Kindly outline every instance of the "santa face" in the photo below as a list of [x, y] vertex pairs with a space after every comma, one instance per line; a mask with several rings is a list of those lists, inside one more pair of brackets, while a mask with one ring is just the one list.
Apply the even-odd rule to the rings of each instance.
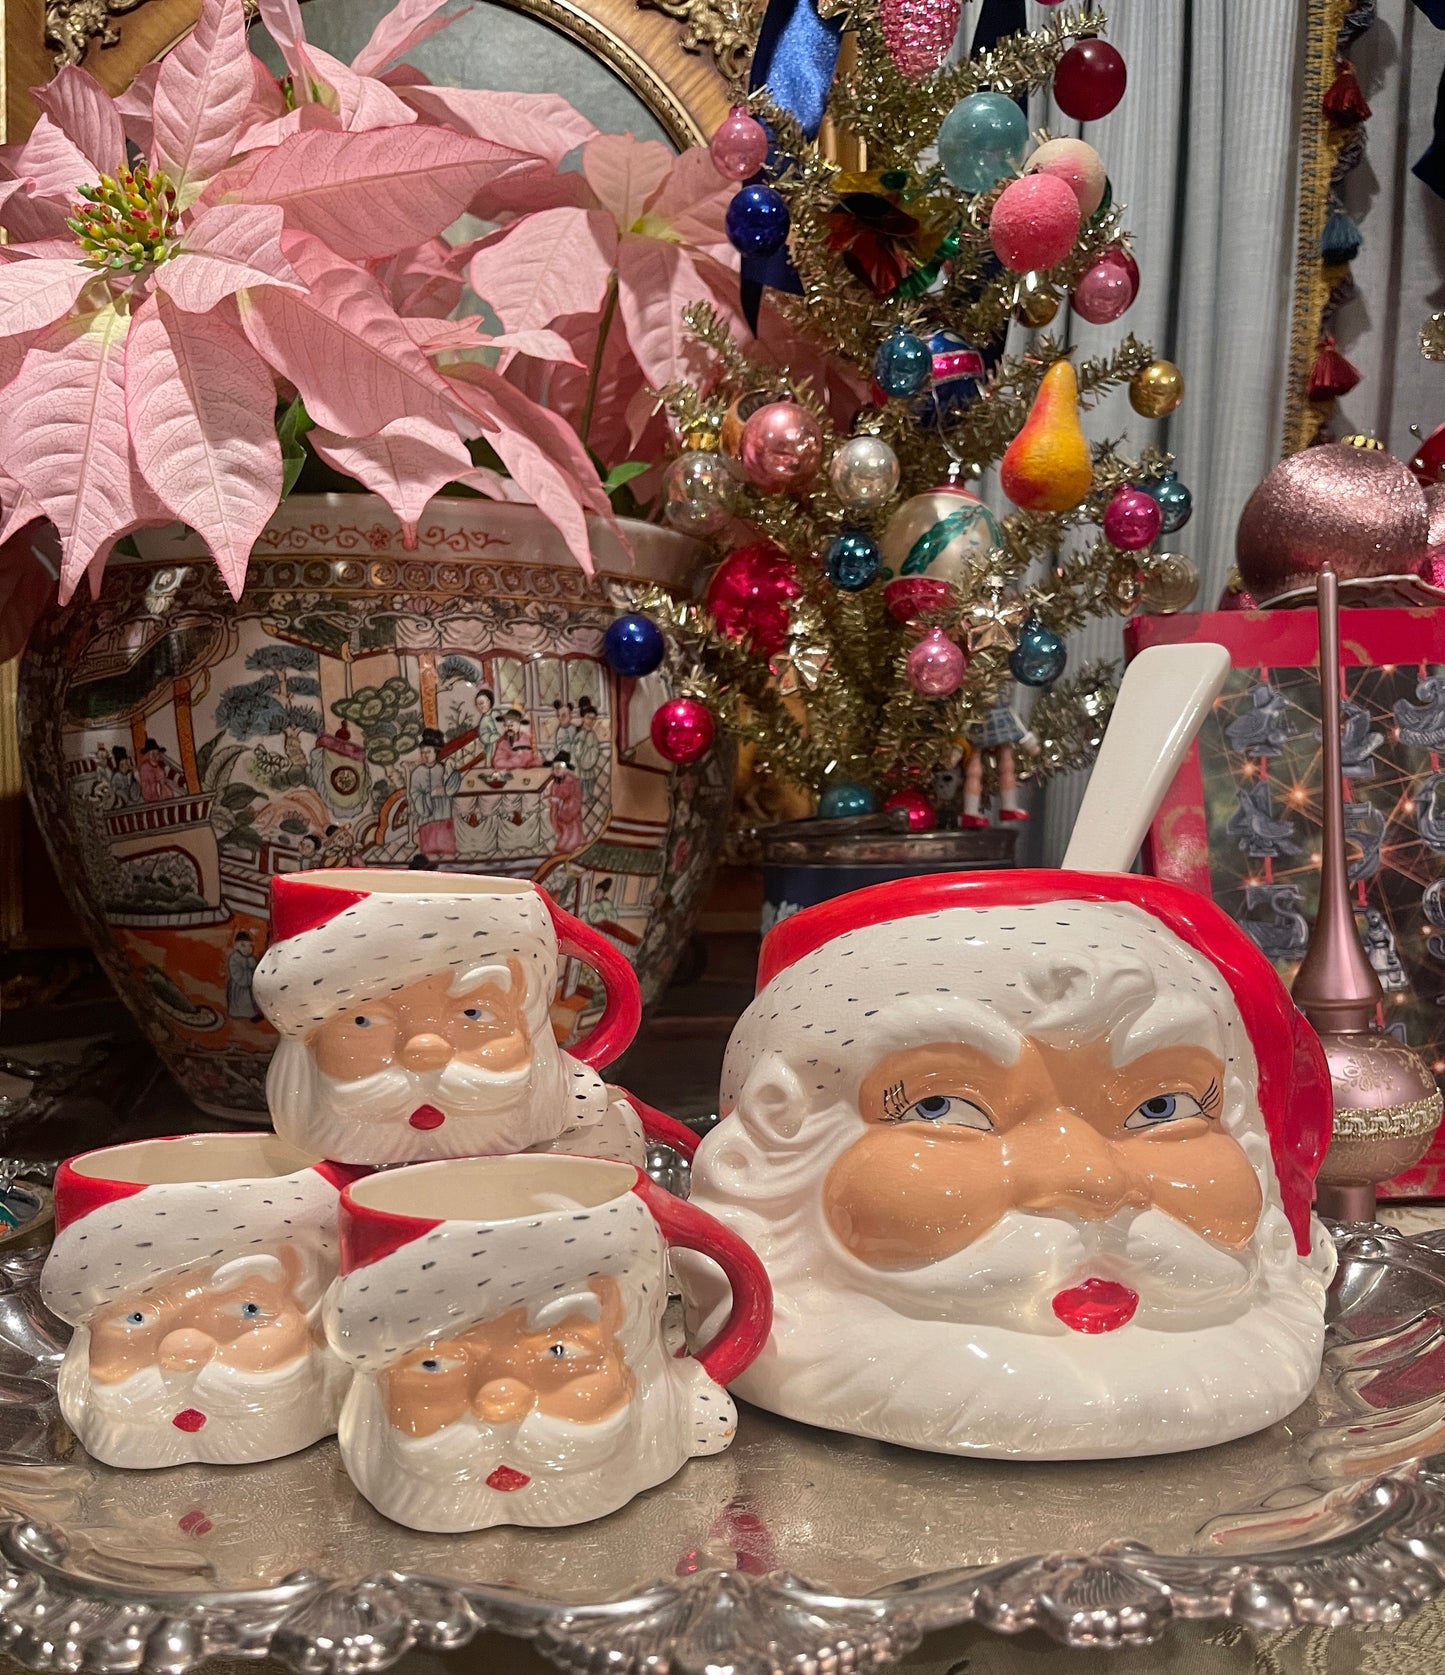
[[[1044, 906], [943, 911], [845, 934], [772, 980], [745, 1015], [730, 1045], [723, 1099], [734, 1111], [705, 1142], [694, 1170], [694, 1200], [757, 1245], [779, 1304], [770, 1348], [735, 1387], [750, 1399], [795, 1417], [918, 1446], [962, 1452], [1072, 1457], [1153, 1452], [1219, 1441], [1271, 1423], [1302, 1401], [1319, 1373], [1326, 1254], [1300, 1259], [1275, 1184], [1250, 1040], [1220, 972], [1138, 907], [1064, 901]], [[867, 1342], [870, 1353], [843, 1366], [825, 1351], [829, 1336]]]

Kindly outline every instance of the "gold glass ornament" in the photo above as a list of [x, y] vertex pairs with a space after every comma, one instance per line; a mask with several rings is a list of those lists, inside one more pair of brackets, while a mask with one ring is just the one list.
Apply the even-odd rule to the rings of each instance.
[[730, 404], [721, 424], [719, 441], [722, 452], [732, 459], [739, 459], [743, 427], [751, 414], [777, 398], [775, 392], [767, 390], [753, 390], [744, 393]]
[[1105, 581], [1105, 593], [1113, 610], [1120, 616], [1131, 616], [1141, 603], [1143, 590], [1140, 573], [1139, 561], [1131, 554], [1116, 560], [1110, 568]]
[[1169, 361], [1156, 359], [1139, 370], [1129, 383], [1129, 399], [1134, 410], [1142, 416], [1158, 418], [1173, 412], [1182, 402], [1185, 390], [1183, 375], [1178, 367]]
[[1197, 598], [1200, 582], [1198, 567], [1188, 555], [1177, 553], [1154, 554], [1142, 567], [1140, 608], [1152, 614], [1168, 615], [1188, 610]]
[[1038, 271], [1031, 271], [1020, 276], [1014, 288], [1013, 299], [1014, 317], [1019, 324], [1035, 329], [1046, 327], [1055, 319], [1062, 298]]

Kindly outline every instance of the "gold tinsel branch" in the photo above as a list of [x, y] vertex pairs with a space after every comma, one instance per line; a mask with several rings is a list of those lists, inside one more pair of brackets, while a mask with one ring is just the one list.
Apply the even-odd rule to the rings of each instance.
[[1085, 664], [1076, 676], [1058, 681], [1035, 701], [1028, 723], [1040, 746], [1038, 755], [1020, 755], [1018, 767], [1021, 778], [1035, 782], [1088, 765], [1096, 754], [1118, 691], [1118, 671], [1115, 663], [1102, 661]]

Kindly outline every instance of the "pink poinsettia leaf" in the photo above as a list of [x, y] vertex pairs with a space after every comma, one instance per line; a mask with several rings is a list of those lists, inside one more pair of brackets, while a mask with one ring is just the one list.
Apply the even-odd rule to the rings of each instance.
[[187, 230], [179, 254], [155, 269], [155, 287], [170, 297], [181, 310], [205, 314], [222, 299], [246, 287], [277, 285], [297, 290], [305, 288], [281, 253], [282, 213], [275, 205], [225, 204], [203, 209]]
[[113, 173], [124, 160], [125, 146], [121, 115], [115, 101], [90, 74], [68, 63], [47, 83], [33, 91], [33, 96], [41, 109], [94, 166], [94, 174]]
[[78, 196], [80, 186], [93, 182], [98, 174], [95, 166], [49, 115], [41, 114], [23, 145], [0, 145], [0, 168], [8, 178], [28, 182], [34, 196], [51, 200], [68, 215]]
[[267, 286], [240, 295], [242, 329], [270, 366], [299, 390], [310, 416], [323, 428], [356, 438], [370, 436], [395, 420], [414, 413], [442, 419], [448, 388], [413, 341], [373, 276], [338, 258], [309, 234], [286, 234], [282, 250], [308, 289], [303, 294]]
[[45, 516], [44, 509], [25, 488], [6, 472], [0, 469], [0, 510], [3, 514], [3, 520], [0, 524], [0, 546], [4, 546], [21, 530]]
[[307, 443], [323, 460], [385, 499], [402, 525], [404, 546], [415, 547], [417, 524], [428, 501], [447, 484], [473, 468], [468, 449], [451, 424], [415, 415], [394, 421], [372, 436], [358, 440], [317, 429], [308, 432]]
[[485, 221], [508, 222], [520, 217], [559, 207], [598, 209], [596, 196], [580, 173], [573, 170], [559, 172], [545, 162], [525, 161], [507, 170], [481, 188], [467, 208], [471, 214]]
[[482, 328], [481, 315], [470, 315], [459, 319], [405, 316], [402, 321], [414, 343], [430, 354], [486, 348], [491, 339]]
[[143, 155], [149, 156], [153, 148], [153, 105], [155, 88], [164, 59], [158, 59], [146, 65], [138, 72], [123, 92], [116, 96], [115, 104], [121, 119], [125, 136]]
[[582, 159], [583, 173], [601, 203], [613, 216], [620, 232], [630, 230], [644, 213], [647, 202], [666, 180], [672, 168], [674, 153], [661, 141], [638, 142], [631, 134], [605, 134], [593, 139], [584, 147]]
[[284, 140], [299, 132], [321, 129], [339, 133], [344, 127], [342, 118], [324, 105], [312, 102], [299, 105], [294, 109], [243, 131], [237, 143], [235, 156], [241, 157], [279, 145]]
[[622, 235], [619, 252], [619, 312], [626, 329], [628, 341], [648, 382], [655, 388], [684, 379], [697, 368], [698, 349], [682, 321], [685, 307], [708, 298], [708, 290], [688, 253], [679, 245], [630, 233]]
[[275, 383], [267, 367], [244, 337], [220, 317], [191, 315], [162, 295], [148, 300], [135, 315], [126, 349], [126, 409], [138, 467], [161, 503], [207, 543], [233, 596], [240, 597], [251, 548], [280, 501], [282, 478], [281, 453], [275, 430]]
[[247, 133], [255, 127], [283, 116], [287, 110], [286, 98], [281, 84], [266, 65], [252, 54], [250, 60], [252, 87], [243, 122], [243, 133]]
[[668, 229], [684, 245], [696, 252], [704, 252], [718, 261], [736, 268], [740, 258], [726, 237], [725, 212], [738, 187], [719, 174], [706, 147], [691, 147], [676, 157], [667, 177], [646, 205], [645, 217]]
[[31, 345], [39, 335], [39, 331], [17, 333], [0, 339], [0, 388], [8, 386], [17, 375]]
[[32, 245], [52, 242], [61, 243], [73, 254], [76, 248], [73, 233], [68, 225], [70, 209], [56, 200], [37, 195], [30, 181], [12, 181], [0, 182], [0, 224], [13, 239]]
[[382, 82], [372, 77], [358, 74], [354, 69], [313, 45], [308, 45], [307, 50], [314, 71], [335, 94], [337, 111], [344, 129], [355, 131], [407, 125], [416, 122], [416, 113]]
[[504, 367], [514, 354], [548, 362], [578, 366], [582, 364], [567, 340], [557, 332], [545, 329], [524, 329], [499, 333], [483, 340], [488, 347], [505, 351], [500, 365]]
[[556, 167], [573, 150], [596, 137], [598, 129], [560, 96], [434, 86], [429, 84], [407, 86], [400, 95], [424, 121], [501, 144]]
[[0, 271], [0, 338], [34, 331], [49, 325], [71, 309], [87, 285], [98, 278], [96, 272], [73, 259], [37, 259], [6, 264]]
[[372, 269], [398, 311], [405, 316], [422, 316], [444, 321], [461, 302], [464, 287], [462, 273], [467, 251], [454, 248], [442, 239], [434, 239], [395, 255]]
[[204, 0], [194, 28], [165, 56], [156, 82], [153, 112], [154, 135], [152, 161], [165, 170], [176, 189], [181, 208], [192, 202], [205, 182], [230, 160], [254, 91], [254, 80], [246, 40], [244, 14], [239, 0]]
[[298, 102], [311, 98], [307, 84], [309, 69], [305, 31], [298, 0], [258, 0], [258, 17], [275, 43], [288, 69], [298, 84], [294, 91]]
[[436, 17], [449, 0], [399, 0], [379, 20], [367, 42], [353, 58], [350, 67], [361, 76], [377, 76], [423, 40], [449, 27], [462, 13]]
[[497, 501], [525, 504], [530, 503], [524, 490], [511, 478], [485, 467], [476, 467], [457, 476], [454, 481], [477, 490], [480, 494]]
[[[66, 237], [0, 244], [0, 265], [40, 259], [77, 261], [76, 244], [73, 234]], [[4, 183], [10, 185], [18, 183]]]
[[611, 217], [603, 211], [553, 207], [528, 216], [482, 240], [471, 261], [467, 275], [473, 292], [491, 308], [507, 331], [549, 327], [560, 315], [593, 312], [601, 306], [616, 258], [617, 237]]
[[462, 212], [484, 183], [516, 162], [516, 154], [490, 142], [418, 124], [406, 128], [357, 133], [302, 132], [245, 164], [234, 175], [217, 182], [227, 199], [280, 204], [289, 227], [315, 235], [340, 256], [359, 261], [377, 260], [440, 235]]

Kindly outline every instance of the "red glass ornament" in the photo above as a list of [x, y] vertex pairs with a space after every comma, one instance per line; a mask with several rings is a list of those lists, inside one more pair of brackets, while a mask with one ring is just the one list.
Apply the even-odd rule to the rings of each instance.
[[1326, 335], [1322, 340], [1310, 375], [1306, 393], [1311, 402], [1330, 401], [1348, 393], [1359, 383], [1362, 375], [1336, 348], [1334, 337]]
[[1097, 120], [1109, 114], [1121, 101], [1127, 85], [1127, 71], [1124, 59], [1112, 45], [1101, 39], [1091, 37], [1077, 41], [1059, 61], [1054, 77], [1054, 101], [1064, 114], [1079, 121]]
[[664, 759], [682, 766], [700, 760], [712, 746], [716, 731], [714, 719], [707, 707], [698, 700], [687, 698], [677, 698], [664, 703], [654, 714], [651, 725], [651, 741]]
[[887, 797], [882, 805], [885, 810], [900, 808], [907, 810], [909, 831], [924, 832], [936, 829], [938, 825], [938, 815], [932, 803], [920, 792], [913, 790], [900, 790]]
[[1102, 527], [1106, 540], [1121, 551], [1138, 551], [1149, 546], [1159, 535], [1162, 524], [1162, 510], [1150, 494], [1136, 487], [1126, 486], [1115, 491], [1105, 508]]
[[801, 595], [802, 587], [794, 562], [774, 543], [763, 541], [736, 550], [720, 563], [709, 582], [704, 602], [721, 632], [734, 640], [750, 636], [761, 656], [772, 657], [784, 648], [790, 628], [790, 603]]
[[1322, 98], [1322, 110], [1330, 120], [1342, 126], [1354, 126], [1368, 120], [1372, 113], [1360, 87], [1353, 65], [1349, 59], [1339, 59], [1336, 77]]
[[1132, 1289], [1114, 1281], [1091, 1277], [1056, 1294], [1052, 1301], [1053, 1312], [1065, 1325], [1078, 1332], [1092, 1335], [1114, 1331], [1127, 1324], [1137, 1310], [1139, 1297]]

